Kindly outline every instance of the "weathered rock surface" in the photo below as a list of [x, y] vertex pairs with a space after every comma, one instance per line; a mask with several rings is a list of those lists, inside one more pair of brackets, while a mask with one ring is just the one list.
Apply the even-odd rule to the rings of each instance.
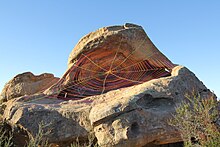
[[[84, 54], [89, 51], [95, 53], [98, 57], [102, 57], [101, 59], [97, 58], [97, 60], [101, 60], [101, 62], [105, 61], [105, 62], [108, 66], [107, 62], [111, 62], [114, 57], [114, 56], [118, 49], [120, 53], [119, 53], [122, 59], [129, 55], [132, 52], [130, 59], [135, 61], [136, 62], [142, 61], [147, 59], [152, 56], [154, 56], [155, 52], [157, 53], [156, 55], [158, 59], [159, 60], [163, 61], [170, 62], [169, 59], [164, 56], [156, 47], [151, 41], [149, 37], [147, 35], [142, 27], [134, 24], [126, 23], [125, 25], [104, 27], [99, 29], [94, 32], [92, 32], [85, 36], [79, 41], [70, 54], [68, 60], [68, 65], [69, 69], [78, 59], [80, 54]], [[105, 52], [105, 56], [100, 55], [100, 53], [102, 53]], [[165, 65], [167, 63], [160, 63]]]
[[160, 52], [149, 39], [142, 27], [131, 24], [126, 24], [121, 26], [104, 27], [83, 37], [76, 46], [69, 57], [68, 64], [68, 68], [63, 77], [59, 80], [50, 74], [44, 74], [39, 76], [35, 76], [31, 73], [20, 74], [7, 83], [1, 95], [4, 102], [0, 112], [3, 112], [3, 118], [7, 120], [12, 127], [21, 129], [31, 136], [35, 136], [38, 130], [38, 125], [42, 122], [47, 125], [45, 129], [52, 131], [46, 136], [50, 142], [62, 146], [66, 146], [77, 138], [81, 141], [85, 141], [90, 133], [94, 133], [99, 145], [105, 147], [111, 146], [120, 147], [134, 147], [149, 146], [174, 143], [181, 141], [179, 133], [176, 129], [168, 125], [167, 120], [171, 118], [171, 114], [175, 112], [175, 107], [181, 104], [185, 99], [185, 94], [190, 94], [199, 93], [202, 98], [206, 98], [213, 95], [194, 74], [185, 67], [175, 65]]
[[7, 83], [5, 85], [1, 93], [0, 100], [1, 101], [6, 101], [11, 99], [14, 98], [26, 95], [29, 95], [37, 93], [42, 92], [51, 86], [60, 79], [53, 76], [55, 75], [46, 73], [36, 76], [30, 72], [24, 72], [26, 73], [19, 74]]
[[90, 120], [94, 127], [95, 134], [98, 139], [99, 145], [104, 146], [122, 146], [126, 147], [141, 146], [151, 143], [158, 144], [164, 144], [181, 141], [181, 139], [175, 129], [167, 124], [167, 120], [171, 117], [171, 113], [175, 112], [174, 108], [185, 100], [185, 94], [192, 94], [192, 90], [197, 93], [200, 93], [203, 98], [212, 97], [212, 93], [196, 78], [194, 74], [184, 67], [178, 66], [173, 69], [172, 76], [153, 80], [136, 86], [110, 92], [105, 95], [99, 97], [95, 104], [90, 111]]
[[175, 65], [158, 50], [150, 40], [142, 27], [134, 24], [126, 24], [122, 26], [111, 26], [102, 28], [83, 37], [75, 47], [69, 56], [68, 69], [58, 83], [46, 91], [45, 94], [49, 94], [59, 98], [67, 100], [72, 99], [81, 99], [90, 96], [102, 94], [112, 90], [127, 87], [165, 76], [169, 76], [172, 69]]
[[148, 82], [141, 84], [108, 92], [105, 94], [94, 96], [75, 101], [64, 101], [57, 99], [48, 98], [48, 96], [43, 94], [26, 97], [22, 97], [10, 100], [4, 104], [7, 106], [4, 112], [3, 117], [8, 120], [10, 124], [19, 126], [26, 130], [31, 134], [36, 133], [38, 125], [41, 121], [48, 123], [52, 132], [48, 137], [50, 142], [67, 142], [72, 141], [78, 137], [84, 139], [86, 138], [90, 131], [94, 131], [100, 146], [114, 146], [127, 147], [142, 146], [148, 144], [164, 144], [182, 141], [178, 132], [167, 124], [167, 120], [171, 117], [171, 113], [174, 113], [174, 108], [183, 101], [186, 93], [191, 93], [192, 89], [196, 92], [200, 93], [203, 98], [209, 97], [212, 93], [204, 86], [202, 82], [197, 79], [195, 75], [186, 68], [181, 66], [177, 66], [172, 71], [171, 76], [152, 80]]
[[9, 100], [8, 102], [4, 103], [7, 106], [4, 111], [4, 119], [9, 120], [9, 121], [13, 128], [18, 127], [22, 128], [22, 129], [27, 131], [29, 135], [35, 136], [38, 131], [39, 124], [41, 123], [46, 124], [47, 127], [43, 130], [51, 132], [48, 136], [50, 142], [61, 145], [69, 142], [69, 143], [75, 140], [79, 137], [80, 140], [86, 140], [88, 135], [91, 129], [90, 123], [88, 119], [89, 111], [90, 106], [84, 103], [81, 104], [74, 101], [64, 101], [56, 99], [49, 98], [43, 94], [38, 94], [30, 96], [26, 96]]

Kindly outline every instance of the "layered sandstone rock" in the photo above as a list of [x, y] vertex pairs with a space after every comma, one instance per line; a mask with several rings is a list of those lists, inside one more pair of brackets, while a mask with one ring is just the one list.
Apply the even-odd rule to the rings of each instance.
[[74, 48], [69, 57], [68, 64], [68, 69], [58, 83], [45, 92], [45, 93], [61, 99], [69, 100], [70, 99], [81, 99], [90, 96], [102, 94], [107, 92], [113, 90], [138, 84], [157, 78], [170, 75], [170, 72], [175, 65], [158, 50], [151, 41], [141, 26], [130, 24], [124, 24], [126, 25], [118, 26], [104, 27], [83, 37]]
[[185, 99], [185, 94], [193, 94], [192, 91], [193, 88], [195, 93], [200, 93], [203, 99], [212, 96], [212, 93], [204, 86], [202, 82], [197, 79], [195, 75], [186, 68], [181, 66], [178, 66], [173, 69], [172, 76], [153, 80], [136, 86], [133, 86], [128, 88], [110, 92], [98, 99], [90, 112], [90, 120], [93, 125], [96, 136], [101, 146], [116, 146], [120, 147], [122, 146], [126, 147], [143, 146], [151, 143], [159, 145], [160, 144], [167, 144], [181, 141], [178, 131], [168, 125], [168, 121], [175, 112], [175, 107], [181, 104]]
[[22, 127], [31, 134], [33, 135], [37, 132], [38, 124], [43, 121], [49, 124], [48, 129], [52, 130], [51, 134], [47, 136], [50, 142], [61, 145], [67, 142], [75, 141], [78, 138], [85, 140], [91, 131], [94, 132], [100, 146], [140, 147], [149, 144], [167, 144], [181, 141], [178, 131], [174, 128], [168, 125], [167, 121], [175, 111], [175, 107], [185, 100], [185, 93], [192, 93], [192, 89], [204, 98], [211, 96], [212, 94], [194, 74], [186, 68], [181, 66], [177, 66], [172, 71], [171, 76], [152, 80], [138, 85], [111, 91], [101, 95], [86, 98], [76, 101], [64, 101], [51, 98], [44, 94], [37, 95], [9, 100], [5, 105], [7, 106], [4, 112], [4, 119], [8, 120], [13, 125]]
[[[13, 128], [20, 128], [30, 135], [35, 137], [40, 121], [49, 125], [44, 129], [51, 130], [50, 134], [46, 136], [50, 142], [61, 146], [65, 146], [78, 138], [82, 142], [86, 140], [91, 132], [94, 133], [100, 146], [133, 147], [150, 146], [174, 143], [181, 141], [179, 131], [168, 125], [167, 121], [175, 111], [175, 107], [181, 104], [185, 99], [185, 95], [189, 94], [199, 93], [202, 98], [206, 98], [213, 95], [198, 78], [189, 70], [185, 67], [175, 65], [158, 50], [150, 40], [144, 31], [142, 27], [131, 24], [126, 24], [121, 26], [104, 27], [83, 37], [76, 46], [69, 57], [68, 64], [68, 69], [59, 81], [51, 75], [49, 77], [45, 76], [36, 77], [29, 73], [17, 76], [8, 83], [3, 91], [3, 98], [9, 100], [4, 103], [3, 118], [8, 121]], [[47, 88], [43, 93], [34, 94]], [[56, 83], [49, 88], [52, 83]], [[11, 98], [18, 97], [14, 99]]]

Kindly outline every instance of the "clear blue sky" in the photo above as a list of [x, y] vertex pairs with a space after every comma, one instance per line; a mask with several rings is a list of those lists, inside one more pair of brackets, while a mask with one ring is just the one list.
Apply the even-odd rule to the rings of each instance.
[[82, 36], [101, 27], [110, 25], [123, 24], [127, 22], [135, 23], [143, 26], [148, 35], [157, 47], [173, 62], [179, 64], [184, 65], [194, 72], [197, 76], [206, 86], [212, 90], [220, 97], [220, 88], [219, 84], [220, 68], [220, 1], [218, 0], [162, 0], [111, 0], [107, 1], [99, 0], [34, 0], [0, 0], [0, 90], [3, 88], [4, 84], [14, 76], [19, 73], [30, 71], [36, 74], [40, 74], [46, 72], [52, 73], [59, 77], [63, 74], [67, 67], [67, 62], [68, 56], [74, 46]]

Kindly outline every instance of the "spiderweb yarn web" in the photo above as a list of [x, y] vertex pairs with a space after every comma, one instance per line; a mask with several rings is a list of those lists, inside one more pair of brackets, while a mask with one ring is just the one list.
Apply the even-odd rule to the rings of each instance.
[[126, 87], [138, 84], [154, 79], [170, 75], [170, 71], [174, 66], [171, 62], [158, 51], [152, 51], [152, 49], [146, 49], [146, 54], [144, 59], [138, 61], [132, 56], [139, 49], [127, 51], [123, 46], [123, 42], [120, 42], [117, 48], [111, 49], [96, 49], [96, 51], [88, 51], [83, 53], [79, 56], [77, 60], [72, 66], [64, 75], [60, 80], [53, 88], [57, 90], [56, 94], [50, 95], [64, 100], [75, 99], [81, 99], [90, 96], [102, 94], [115, 89]]

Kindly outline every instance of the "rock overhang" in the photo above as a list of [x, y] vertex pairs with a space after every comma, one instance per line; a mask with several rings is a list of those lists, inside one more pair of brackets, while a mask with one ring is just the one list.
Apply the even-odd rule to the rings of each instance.
[[[10, 122], [10, 126], [18, 126], [25, 129], [30, 135], [34, 136], [37, 131], [38, 125], [41, 121], [51, 123], [52, 131], [48, 137], [49, 142], [59, 144], [76, 140], [79, 136], [83, 141], [88, 136], [90, 131], [94, 132], [100, 146], [123, 146], [127, 147], [132, 146], [143, 146], [150, 143], [157, 144], [164, 144], [182, 141], [180, 135], [176, 129], [169, 126], [166, 120], [170, 118], [175, 111], [175, 106], [180, 105], [185, 99], [185, 94], [193, 91], [200, 94], [202, 98], [210, 97], [212, 94], [205, 86], [191, 71], [184, 67], [175, 65], [160, 52], [153, 44], [147, 36], [142, 27], [130, 24], [122, 26], [116, 26], [103, 28], [82, 38], [75, 48], [69, 60], [69, 67], [67, 71], [61, 79], [44, 93], [21, 97], [10, 100], [4, 104], [5, 106], [3, 118]], [[101, 89], [98, 94], [91, 92], [81, 98], [62, 99], [65, 95], [65, 89], [73, 87], [72, 90], [78, 91], [78, 96], [83, 89], [90, 90], [92, 85], [96, 86], [98, 85], [97, 89]], [[138, 80], [142, 82], [134, 84], [135, 82], [128, 86], [111, 87], [118, 82], [109, 78], [111, 84], [110, 86], [107, 79], [115, 74], [120, 77], [119, 79], [124, 78], [125, 83], [131, 80]], [[155, 75], [147, 72], [152, 69], [162, 69], [161, 73], [169, 73], [162, 77], [159, 71], [158, 75], [145, 81], [141, 81], [141, 75]], [[98, 79], [87, 82], [79, 82], [86, 78], [93, 76], [92, 71], [86, 73], [85, 71], [94, 70], [98, 73], [97, 77], [101, 73], [106, 76], [99, 77]], [[121, 52], [129, 62], [119, 62], [122, 57], [118, 55]], [[126, 63], [118, 69], [116, 67], [122, 63]], [[126, 68], [132, 65], [126, 72], [121, 69]], [[61, 92], [64, 92], [61, 98], [58, 97]], [[145, 40], [143, 44], [141, 43], [143, 36]], [[139, 74], [133, 74], [132, 71], [138, 72]], [[109, 87], [109, 91], [102, 90]], [[121, 48], [117, 46], [124, 43]], [[140, 62], [138, 66], [133, 65]], [[120, 71], [125, 73], [119, 75]], [[81, 90], [76, 88], [81, 86]], [[109, 62], [102, 63], [104, 60]], [[116, 66], [111, 63], [117, 63]], [[98, 84], [95, 82], [102, 81]]]
[[133, 24], [126, 24], [122, 26], [111, 26], [102, 28], [83, 37], [74, 48], [69, 57], [68, 62], [68, 68], [63, 77], [52, 87], [45, 92], [45, 93], [64, 100], [68, 100], [73, 99], [78, 100], [90, 96], [103, 94], [109, 91], [142, 83], [154, 79], [166, 76], [169, 76], [172, 69], [175, 65], [165, 56], [161, 53], [151, 41], [141, 26]]

